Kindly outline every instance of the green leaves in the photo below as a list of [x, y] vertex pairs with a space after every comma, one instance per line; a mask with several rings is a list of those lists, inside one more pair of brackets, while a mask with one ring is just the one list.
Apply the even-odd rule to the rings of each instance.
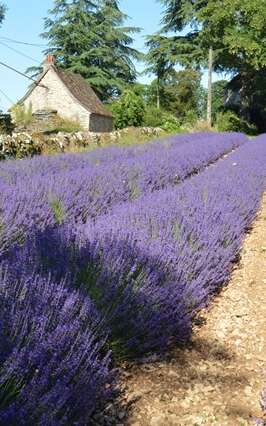
[[120, 129], [132, 126], [141, 126], [144, 120], [145, 110], [145, 106], [143, 101], [141, 97], [136, 94], [132, 91], [126, 89], [123, 94], [118, 101], [115, 102], [112, 106], [112, 111], [114, 115], [115, 123], [114, 123], [116, 128]]
[[18, 383], [18, 381], [12, 378], [2, 383], [0, 383], [0, 410], [2, 410], [12, 403], [20, 393], [22, 388], [22, 384]]
[[[177, 49], [176, 61], [184, 65], [184, 59], [193, 56], [203, 65], [202, 58], [196, 54], [196, 50], [201, 51], [204, 57], [208, 48], [213, 45], [216, 56], [216, 70], [237, 71], [245, 69], [249, 69], [258, 70], [266, 68], [266, 0], [201, 0], [197, 1], [183, 0], [161, 0], [165, 7], [165, 12], [163, 21], [164, 25], [164, 31], [177, 31], [184, 30], [189, 25], [189, 30], [188, 34], [180, 39], [184, 54], [182, 55], [182, 49]], [[190, 39], [193, 33], [194, 47], [191, 52]], [[170, 36], [169, 41], [169, 45], [173, 42]]]
[[103, 100], [120, 95], [127, 85], [136, 80], [137, 72], [133, 61], [140, 59], [141, 55], [136, 49], [132, 48], [133, 40], [132, 35], [141, 29], [133, 27], [124, 27], [124, 22], [127, 17], [120, 9], [116, 0], [97, 0], [93, 1], [83, 0], [72, 0], [68, 2], [61, 0], [56, 0], [54, 8], [50, 10], [49, 17], [45, 19], [45, 31], [42, 36], [48, 40], [49, 46], [48, 52], [54, 54], [61, 66], [74, 72], [79, 73], [89, 82]]
[[5, 17], [6, 9], [7, 9], [5, 5], [2, 3], [0, 3], [0, 23], [1, 25]]

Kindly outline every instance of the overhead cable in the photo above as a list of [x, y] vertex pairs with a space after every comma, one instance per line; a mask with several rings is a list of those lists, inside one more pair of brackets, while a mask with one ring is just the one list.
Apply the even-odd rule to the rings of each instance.
[[44, 85], [37, 82], [39, 81], [37, 81], [31, 77], [24, 73], [23, 73], [20, 71], [11, 66], [9, 66], [9, 65], [5, 63], [0, 61], [0, 65], [1, 65], [11, 70], [27, 79], [32, 81], [33, 82], [37, 85], [41, 87], [43, 87], [47, 89], [48, 88]]
[[48, 47], [44, 44], [30, 43], [17, 40], [12, 39], [7, 37], [1, 36], [0, 35], [0, 39], [4, 40], [8, 42], [18, 44], [30, 46], [39, 47]]
[[32, 61], [34, 61], [34, 62], [39, 64], [40, 62], [35, 59], [32, 57], [14, 48], [9, 46], [5, 43], [0, 40], [0, 44], [4, 46], [10, 50], [15, 52], [15, 53], [19, 54]]

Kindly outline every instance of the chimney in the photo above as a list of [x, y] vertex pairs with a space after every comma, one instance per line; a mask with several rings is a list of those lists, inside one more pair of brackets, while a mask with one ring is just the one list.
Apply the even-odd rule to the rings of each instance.
[[49, 54], [46, 58], [43, 64], [43, 70], [44, 72], [48, 70], [49, 68], [55, 64], [55, 59], [53, 55]]

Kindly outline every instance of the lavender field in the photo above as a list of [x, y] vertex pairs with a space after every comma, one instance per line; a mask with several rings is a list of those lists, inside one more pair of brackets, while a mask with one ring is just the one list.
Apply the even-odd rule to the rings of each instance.
[[229, 280], [234, 263], [238, 260], [243, 240], [259, 209], [263, 193], [266, 189], [266, 136], [262, 135], [251, 141], [245, 136], [237, 133], [200, 133], [173, 137], [136, 147], [102, 149], [86, 154], [71, 154], [0, 163], [0, 425], [89, 425], [92, 414], [116, 395], [119, 379], [116, 369], [120, 362], [163, 352], [175, 345], [184, 344], [190, 340], [194, 317]]

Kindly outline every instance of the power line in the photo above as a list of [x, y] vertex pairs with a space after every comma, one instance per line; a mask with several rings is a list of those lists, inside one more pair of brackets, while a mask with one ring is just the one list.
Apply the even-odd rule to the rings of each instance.
[[9, 46], [5, 43], [1, 41], [0, 40], [0, 44], [4, 46], [10, 50], [15, 52], [15, 53], [19, 54], [24, 57], [39, 64], [40, 62], [28, 55], [16, 49]]
[[11, 43], [19, 44], [28, 46], [41, 47], [47, 47], [47, 45], [43, 44], [31, 43], [15, 40], [7, 37], [1, 36], [0, 35], [0, 39], [7, 41]]
[[16, 103], [7, 95], [6, 94], [3, 90], [0, 89], [0, 93], [6, 98], [11, 105], [13, 105]]
[[0, 65], [1, 65], [7, 68], [29, 80], [30, 80], [36, 84], [37, 85], [41, 87], [43, 87], [47, 89], [47, 87], [45, 85], [41, 84], [39, 84], [36, 80], [29, 76], [6, 64], [0, 61]]

